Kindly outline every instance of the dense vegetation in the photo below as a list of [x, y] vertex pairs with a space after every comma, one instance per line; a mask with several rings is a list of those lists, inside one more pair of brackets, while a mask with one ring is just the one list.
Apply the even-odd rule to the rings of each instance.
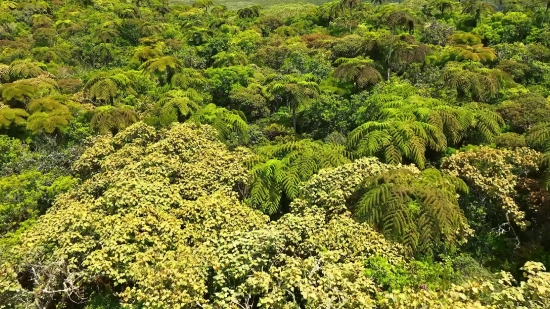
[[234, 5], [238, 11], [204, 0], [185, 4], [151, 0], [17, 0], [0, 2], [0, 308], [75, 308], [98, 309], [133, 308], [275, 308], [550, 308], [550, 214], [550, 0], [405, 0], [401, 2], [342, 0], [319, 4], [289, 4], [267, 7]]

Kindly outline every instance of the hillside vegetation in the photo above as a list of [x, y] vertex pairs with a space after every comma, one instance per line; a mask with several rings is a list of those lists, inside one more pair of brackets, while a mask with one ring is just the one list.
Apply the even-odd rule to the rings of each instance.
[[0, 309], [120, 309], [291, 309], [550, 308], [550, 191], [550, 0], [405, 0], [401, 2], [342, 0], [327, 2], [217, 2], [198, 0], [188, 3], [151, 0], [22, 0], [0, 2]]

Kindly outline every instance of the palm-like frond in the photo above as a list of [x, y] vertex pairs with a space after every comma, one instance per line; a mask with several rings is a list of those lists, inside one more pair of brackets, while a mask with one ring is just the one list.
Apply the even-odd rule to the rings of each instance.
[[209, 104], [197, 111], [188, 120], [196, 123], [212, 125], [218, 132], [221, 140], [226, 141], [239, 140], [243, 142], [248, 141], [248, 125], [242, 115], [237, 112], [228, 110], [224, 108], [218, 107], [214, 104]]
[[28, 101], [36, 95], [36, 89], [31, 84], [25, 83], [17, 82], [19, 83], [11, 83], [2, 85], [0, 89], [1, 91], [2, 100], [7, 104], [13, 107], [21, 108], [25, 106]]
[[136, 47], [134, 51], [133, 58], [137, 60], [142, 63], [152, 59], [157, 58], [162, 56], [162, 51], [152, 46], [138, 46], [140, 47]]
[[162, 124], [167, 125], [173, 122], [179, 121], [181, 122], [185, 120], [185, 118], [197, 111], [200, 107], [197, 102], [201, 99], [199, 94], [191, 88], [188, 91], [174, 90], [168, 92], [158, 101], [161, 107], [160, 114]]
[[353, 82], [358, 89], [363, 89], [376, 84], [383, 80], [382, 76], [374, 66], [374, 62], [368, 58], [363, 58], [338, 58], [335, 62], [338, 66], [333, 73], [335, 77], [347, 82]]
[[387, 237], [403, 243], [414, 252], [427, 249], [440, 244], [451, 247], [459, 243], [465, 237], [468, 226], [463, 213], [458, 204], [457, 193], [461, 192], [466, 193], [468, 188], [462, 180], [434, 169], [428, 169], [419, 174], [411, 170], [402, 168], [378, 175], [366, 179], [359, 190], [363, 193], [354, 208], [355, 215], [360, 219], [379, 229]]
[[122, 92], [125, 91], [132, 93], [134, 92], [132, 87], [134, 83], [128, 75], [121, 73], [116, 73], [111, 75], [101, 74], [90, 79], [85, 85], [84, 90], [85, 95], [90, 99], [100, 104], [108, 103], [112, 106], [114, 103], [114, 98]]
[[27, 129], [33, 132], [44, 131], [48, 133], [52, 133], [57, 130], [66, 127], [71, 119], [73, 118], [68, 107], [52, 97], [48, 97], [31, 101], [28, 107], [31, 115], [27, 120]]
[[140, 68], [141, 70], [159, 78], [160, 83], [163, 85], [169, 83], [171, 83], [172, 77], [184, 67], [182, 61], [172, 56], [165, 56], [157, 58], [151, 59], [142, 64]]
[[295, 142], [262, 146], [256, 149], [256, 156], [252, 157], [247, 163], [251, 170], [250, 191], [249, 201], [253, 207], [260, 209], [268, 214], [275, 214], [280, 208], [280, 202], [283, 195], [292, 200], [298, 196], [300, 183], [309, 179], [322, 168], [334, 167], [350, 162], [343, 146], [318, 142], [306, 139]]
[[9, 81], [14, 81], [18, 80], [23, 79], [33, 78], [45, 73], [46, 67], [43, 63], [36, 62], [28, 59], [24, 60], [16, 60], [11, 63], [9, 67], [8, 73]]
[[207, 80], [200, 71], [194, 69], [188, 68], [183, 69], [172, 78], [172, 82], [173, 86], [184, 90], [189, 88], [193, 88], [197, 90], [201, 90], [207, 84]]
[[26, 118], [30, 115], [23, 109], [16, 108], [12, 108], [4, 106], [5, 107], [0, 107], [0, 128], [6, 129], [13, 125], [18, 126], [26, 124]]
[[136, 112], [130, 107], [125, 106], [121, 107], [106, 106], [102, 106], [95, 109], [90, 123], [90, 127], [101, 134], [105, 134], [110, 133], [115, 134], [119, 131], [125, 128], [138, 121], [138, 116]]
[[428, 148], [437, 151], [443, 151], [447, 145], [442, 129], [427, 123], [415, 121], [387, 120], [380, 122], [368, 122], [360, 126], [350, 133], [350, 147], [355, 150], [356, 156], [369, 156], [384, 155], [386, 162], [394, 164], [401, 163], [403, 158], [407, 158], [421, 168], [424, 168], [425, 162], [425, 153]]

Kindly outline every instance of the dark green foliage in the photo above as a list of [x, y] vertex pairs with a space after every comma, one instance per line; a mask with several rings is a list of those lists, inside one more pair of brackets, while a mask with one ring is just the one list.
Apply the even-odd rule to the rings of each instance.
[[360, 188], [361, 194], [357, 203], [353, 208], [356, 216], [381, 230], [387, 237], [403, 243], [414, 252], [418, 253], [440, 248], [453, 248], [462, 242], [468, 233], [467, 221], [458, 204], [457, 193], [468, 193], [468, 188], [462, 180], [433, 169], [428, 169], [417, 175], [408, 169], [401, 169], [388, 172], [366, 179]]

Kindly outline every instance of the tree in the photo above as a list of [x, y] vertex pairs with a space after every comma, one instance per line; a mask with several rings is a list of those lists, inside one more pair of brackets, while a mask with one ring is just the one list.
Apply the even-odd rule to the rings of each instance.
[[97, 107], [94, 111], [90, 123], [90, 127], [97, 132], [101, 134], [115, 134], [138, 121], [138, 116], [134, 110], [130, 107], [122, 106], [124, 107], [115, 107], [110, 105]]
[[27, 83], [20, 82], [16, 83], [3, 84], [1, 87], [2, 100], [7, 104], [12, 107], [19, 108], [25, 108], [30, 99], [36, 95], [36, 88]]
[[269, 93], [267, 92], [267, 88], [257, 84], [249, 84], [248, 87], [241, 87], [231, 90], [229, 95], [231, 102], [231, 108], [242, 111], [246, 115], [247, 119], [252, 121], [267, 117], [270, 113], [269, 104], [268, 106]]
[[487, 14], [495, 12], [495, 5], [487, 1], [481, 0], [468, 0], [464, 2], [463, 7], [462, 14], [468, 14], [473, 15], [477, 26], [481, 23], [483, 16]]
[[425, 154], [428, 149], [440, 152], [444, 150], [447, 146], [445, 136], [441, 130], [432, 124], [416, 120], [399, 120], [371, 121], [363, 124], [351, 132], [349, 138], [349, 145], [355, 152], [357, 156], [369, 156], [382, 155], [387, 163], [396, 164], [401, 163], [404, 157], [423, 169], [425, 165]]
[[140, 63], [143, 63], [147, 61], [152, 59], [161, 57], [162, 56], [162, 52], [158, 49], [156, 47], [150, 46], [138, 46], [140, 47], [136, 47], [133, 56], [133, 58], [137, 59]]
[[[497, 228], [503, 224], [508, 225], [512, 223], [523, 230], [530, 224], [525, 220], [525, 212], [516, 201], [518, 180], [537, 170], [541, 154], [529, 148], [518, 148], [514, 150], [500, 149], [494, 149], [487, 147], [480, 147], [465, 151], [456, 153], [444, 160], [442, 165], [442, 169], [457, 177], [463, 179], [471, 189], [471, 201], [481, 209], [469, 207], [465, 208], [471, 211], [467, 214], [473, 225], [479, 230], [487, 228], [488, 222], [490, 229]], [[480, 223], [479, 219], [480, 215], [486, 216]]]
[[239, 17], [240, 18], [244, 19], [251, 18], [255, 18], [260, 16], [260, 11], [261, 7], [258, 5], [252, 5], [254, 6], [239, 9], [238, 11], [237, 9], [237, 14]]
[[97, 29], [96, 35], [97, 39], [102, 43], [113, 43], [116, 38], [120, 36], [120, 33], [118, 29], [119, 25], [119, 21], [110, 21], [102, 24], [98, 30]]
[[103, 73], [89, 79], [84, 88], [84, 92], [89, 99], [93, 100], [95, 104], [102, 105], [106, 104], [113, 105], [116, 96], [125, 91], [133, 92], [132, 86], [133, 82], [128, 76], [123, 73], [117, 73], [111, 74]]
[[4, 129], [8, 129], [13, 126], [21, 126], [26, 124], [26, 119], [29, 115], [24, 109], [16, 108], [12, 108], [4, 106], [0, 108], [0, 128]]
[[207, 83], [207, 80], [201, 72], [197, 70], [189, 68], [183, 69], [172, 78], [172, 85], [181, 89], [184, 90], [191, 88], [198, 90], [204, 89]]
[[233, 111], [218, 107], [214, 104], [208, 104], [196, 112], [190, 117], [189, 122], [212, 125], [218, 132], [219, 138], [223, 141], [227, 142], [246, 143], [249, 137], [248, 132], [248, 125], [244, 116], [241, 111]]
[[372, 86], [383, 80], [382, 76], [374, 66], [374, 62], [368, 58], [363, 58], [339, 58], [334, 62], [339, 65], [334, 72], [334, 76], [346, 82], [353, 82], [356, 89], [359, 90], [364, 90], [370, 86]]
[[45, 73], [45, 66], [43, 63], [35, 62], [29, 59], [24, 60], [15, 60], [10, 64], [9, 69], [7, 73], [7, 77], [6, 82], [13, 82], [17, 80], [31, 78], [36, 77], [40, 75]]
[[245, 54], [241, 52], [229, 52], [223, 51], [211, 57], [214, 61], [212, 65], [214, 67], [223, 67], [241, 65], [245, 65], [249, 62]]
[[178, 59], [172, 56], [162, 56], [164, 57], [154, 58], [149, 60], [142, 64], [140, 68], [143, 71], [157, 77], [161, 86], [171, 83], [174, 75], [180, 71], [183, 67], [183, 63]]
[[423, 169], [426, 163], [426, 154], [428, 150], [441, 153], [449, 146], [459, 146], [464, 142], [491, 143], [500, 132], [503, 122], [501, 117], [494, 111], [481, 107], [475, 103], [461, 107], [449, 106], [438, 100], [415, 95], [416, 90], [406, 83], [380, 84], [356, 112], [359, 126], [349, 134], [349, 147], [359, 156], [371, 156], [376, 155], [384, 158], [387, 163], [401, 163], [404, 159], [416, 164], [419, 168]]
[[354, 209], [355, 215], [380, 231], [388, 238], [401, 242], [416, 253], [429, 251], [440, 246], [447, 247], [454, 247], [466, 241], [469, 228], [467, 221], [458, 203], [458, 193], [468, 193], [468, 188], [464, 182], [458, 178], [446, 174], [434, 169], [427, 169], [420, 173], [414, 171], [410, 169], [398, 169], [365, 179], [359, 190], [362, 193]]
[[348, 23], [350, 34], [352, 31], [353, 11], [353, 10], [361, 4], [361, 0], [340, 0], [339, 5], [339, 7], [343, 10], [348, 10], [349, 14]]
[[492, 61], [496, 59], [496, 55], [494, 49], [488, 47], [484, 47], [481, 43], [481, 39], [474, 35], [468, 33], [464, 34], [455, 34], [450, 37], [450, 40], [455, 44], [454, 47], [456, 51], [455, 59], [459, 61], [463, 60], [467, 60], [477, 62], [485, 62]]
[[0, 178], [0, 235], [6, 235], [6, 233], [13, 232], [22, 227], [27, 227], [51, 206], [54, 198], [59, 194], [65, 192], [75, 185], [77, 180], [70, 176], [64, 176], [58, 177], [53, 173], [44, 174], [34, 170], [26, 171], [18, 175], [12, 175]]
[[468, 68], [452, 63], [448, 63], [444, 69], [443, 79], [450, 88], [456, 90], [458, 99], [462, 99], [476, 101], [487, 102], [495, 98], [498, 94], [505, 82], [506, 75], [499, 70]]
[[272, 82], [270, 89], [271, 93], [279, 99], [286, 105], [288, 106], [292, 115], [294, 132], [297, 132], [297, 110], [305, 104], [307, 100], [318, 95], [319, 91], [319, 85], [314, 81], [314, 77], [310, 75], [296, 76], [290, 75], [286, 75], [281, 78]]
[[197, 0], [192, 3], [192, 6], [198, 8], [203, 9], [206, 11], [207, 11], [209, 7], [213, 6], [213, 4], [212, 0]]
[[447, 10], [451, 10], [459, 4], [457, 1], [453, 0], [433, 0], [430, 2], [430, 6], [432, 6], [438, 9], [441, 15], [444, 15]]
[[190, 89], [186, 91], [178, 90], [171, 90], [164, 94], [159, 101], [159, 105], [161, 106], [160, 112], [161, 124], [166, 125], [170, 124], [173, 122], [184, 122], [187, 116], [188, 117], [199, 109], [199, 104], [196, 103], [202, 98]]
[[73, 117], [68, 107], [52, 97], [45, 97], [47, 98], [36, 99], [30, 102], [28, 108], [27, 108], [31, 115], [27, 118], [27, 129], [34, 133], [42, 131], [52, 134], [58, 132], [62, 129], [67, 127], [69, 122]]
[[350, 161], [346, 157], [345, 148], [339, 145], [327, 144], [310, 140], [301, 140], [297, 142], [290, 142], [283, 144], [266, 145], [256, 149], [256, 156], [251, 158], [248, 163], [251, 172], [249, 201], [253, 208], [258, 208], [270, 216], [284, 211], [287, 206], [283, 205], [282, 199], [285, 198], [290, 201], [298, 197], [300, 183], [307, 180], [323, 168], [335, 167]]

